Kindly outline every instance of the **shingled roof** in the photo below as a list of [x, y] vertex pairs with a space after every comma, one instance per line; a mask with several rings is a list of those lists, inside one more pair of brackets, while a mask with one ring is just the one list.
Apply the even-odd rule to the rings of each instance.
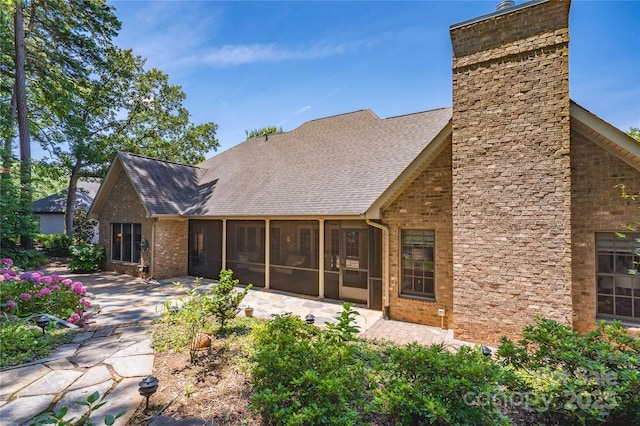
[[192, 217], [330, 216], [361, 215], [368, 209], [450, 122], [452, 113], [451, 107], [382, 119], [368, 109], [310, 121], [289, 132], [252, 138], [195, 166], [189, 166], [157, 160], [133, 154], [119, 153], [117, 156], [138, 193], [149, 215], [180, 215]]
[[[63, 214], [66, 210], [66, 206], [68, 189], [64, 189], [59, 192], [33, 202], [32, 207], [33, 212], [42, 214], [51, 213], [58, 213]], [[78, 182], [78, 187], [76, 192], [75, 209], [88, 209], [91, 205], [98, 191], [100, 184], [97, 182]]]

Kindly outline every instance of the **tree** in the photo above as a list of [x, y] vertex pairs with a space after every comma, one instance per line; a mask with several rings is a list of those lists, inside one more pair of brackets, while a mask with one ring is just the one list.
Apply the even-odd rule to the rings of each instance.
[[629, 131], [626, 133], [630, 136], [640, 142], [640, 128], [635, 127], [631, 127]]
[[[109, 7], [101, 0], [1, 0], [0, 6], [0, 105], [1, 122], [0, 131], [5, 152], [12, 152], [12, 143], [15, 133], [15, 119], [17, 119], [21, 159], [20, 175], [21, 181], [20, 189], [23, 214], [31, 214], [31, 138], [43, 144], [49, 139], [47, 132], [54, 116], [63, 117], [67, 109], [69, 97], [82, 88], [91, 71], [90, 66], [104, 62], [104, 52], [121, 25]], [[22, 240], [27, 249], [31, 243], [26, 234]], [[5, 155], [3, 162], [4, 168], [10, 162]]]
[[144, 70], [144, 60], [131, 52], [113, 47], [106, 52], [107, 62], [92, 69], [92, 77], [83, 89], [76, 92], [65, 115], [57, 118], [49, 133], [51, 137], [47, 147], [57, 164], [63, 167], [69, 175], [68, 195], [66, 206], [66, 231], [68, 236], [73, 228], [73, 216], [78, 179], [83, 178], [102, 178], [116, 152], [124, 151], [146, 155], [166, 160], [192, 164], [204, 161], [204, 153], [219, 146], [215, 133], [218, 126], [212, 122], [197, 125], [190, 122], [190, 114], [183, 105], [185, 95], [180, 86], [170, 84], [166, 74], [154, 68], [148, 71]]
[[246, 130], [245, 129], [245, 133], [248, 140], [249, 139], [253, 137], [262, 136], [269, 134], [283, 133], [283, 131], [282, 127], [270, 126], [266, 126], [266, 127], [250, 130], [252, 131]]

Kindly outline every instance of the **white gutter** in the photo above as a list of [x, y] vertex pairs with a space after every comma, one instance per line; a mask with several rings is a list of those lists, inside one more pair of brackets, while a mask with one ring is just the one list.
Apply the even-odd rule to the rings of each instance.
[[375, 228], [382, 230], [383, 260], [383, 268], [382, 279], [385, 297], [383, 301], [383, 307], [384, 317], [387, 321], [390, 319], [388, 315], [389, 311], [390, 298], [389, 273], [390, 264], [389, 253], [390, 252], [389, 245], [389, 230], [387, 226], [374, 222], [366, 217], [365, 219], [367, 224]]

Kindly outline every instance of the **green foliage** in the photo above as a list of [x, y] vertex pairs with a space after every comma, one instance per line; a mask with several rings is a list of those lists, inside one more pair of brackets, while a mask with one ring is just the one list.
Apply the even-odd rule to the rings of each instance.
[[640, 141], [640, 128], [635, 127], [631, 127], [627, 134], [638, 141], [639, 143]]
[[68, 257], [70, 254], [70, 246], [73, 245], [73, 239], [68, 236], [60, 234], [41, 234], [35, 239], [41, 243], [45, 252], [48, 256], [61, 257]]
[[268, 126], [257, 129], [250, 130], [245, 130], [245, 134], [247, 139], [248, 139], [259, 136], [263, 136], [268, 134], [272, 134], [283, 133], [283, 131], [282, 127], [271, 126]]
[[[25, 206], [21, 201], [21, 191], [22, 187], [19, 178], [19, 169], [18, 164], [12, 156], [5, 151], [2, 151], [3, 165], [9, 169], [9, 174], [0, 174], [0, 252], [2, 257], [11, 257], [17, 262], [20, 260], [16, 256], [21, 250], [19, 243], [22, 239], [27, 238], [33, 240], [38, 232], [38, 224], [37, 219], [32, 213], [30, 206]], [[25, 255], [26, 258], [31, 255]]]
[[12, 242], [7, 243], [0, 243], [0, 256], [3, 258], [9, 258], [14, 260], [15, 265], [23, 269], [35, 269], [48, 263], [46, 256], [41, 252], [35, 249], [26, 250], [17, 245]]
[[507, 420], [501, 416], [493, 399], [498, 392], [498, 385], [501, 375], [501, 369], [490, 358], [483, 355], [480, 349], [462, 346], [455, 352], [451, 352], [443, 345], [434, 345], [427, 347], [414, 343], [404, 346], [392, 346], [383, 353], [378, 379], [383, 384], [376, 390], [373, 407], [381, 412], [390, 415], [398, 425], [436, 424], [442, 425], [457, 424], [489, 425], [508, 424]]
[[337, 318], [337, 323], [328, 323], [327, 327], [329, 331], [329, 335], [331, 339], [335, 339], [343, 342], [354, 341], [359, 331], [359, 326], [355, 325], [355, 317], [361, 314], [353, 309], [352, 310], [353, 304], [348, 302], [343, 304], [343, 309]]
[[[195, 337], [204, 331], [209, 311], [210, 297], [206, 294], [202, 294], [199, 290], [201, 278], [196, 278], [192, 289], [186, 290], [186, 295], [179, 299], [180, 304], [174, 305], [169, 302], [165, 303], [164, 308], [163, 315], [166, 321], [180, 324], [181, 333], [177, 335], [170, 335], [174, 341], [169, 344], [180, 349], [188, 346], [190, 353], [190, 360], [192, 363], [199, 348]], [[181, 283], [177, 282], [173, 285], [183, 286]]]
[[596, 329], [583, 336], [572, 330], [570, 326], [540, 317], [535, 324], [525, 327], [522, 338], [517, 344], [504, 337], [497, 354], [505, 366], [513, 370], [514, 374], [509, 386], [512, 391], [527, 396], [527, 408], [533, 412], [539, 412], [542, 419], [553, 419], [564, 424], [640, 424], [640, 340], [629, 335], [626, 329], [618, 322], [611, 324], [599, 322]]
[[95, 229], [99, 222], [95, 219], [90, 219], [87, 214], [89, 212], [85, 209], [76, 209], [73, 214], [73, 228], [74, 226], [73, 238], [77, 244], [90, 244], [95, 236]]
[[[86, 401], [79, 401], [75, 403], [81, 405], [88, 407], [88, 411], [77, 420], [73, 418], [67, 420], [63, 419], [68, 411], [68, 407], [63, 407], [59, 410], [54, 412], [47, 412], [40, 415], [29, 422], [29, 426], [51, 425], [62, 426], [94, 426], [94, 424], [89, 422], [89, 419], [94, 412], [106, 404], [106, 401], [98, 402], [100, 400], [100, 396], [98, 390], [87, 397]], [[104, 416], [104, 425], [111, 426], [115, 424], [115, 420], [125, 415], [127, 411], [122, 411], [115, 416], [111, 415]]]
[[105, 251], [103, 247], [99, 247], [87, 244], [75, 246], [70, 247], [70, 252], [73, 257], [68, 267], [75, 273], [87, 273], [94, 272], [98, 270], [105, 255]]
[[54, 324], [50, 324], [43, 336], [42, 331], [32, 320], [10, 318], [5, 314], [0, 320], [0, 368], [5, 368], [31, 362], [45, 357], [51, 353], [61, 345], [70, 342], [76, 334], [75, 330], [66, 328], [60, 329], [56, 328]]
[[221, 270], [219, 280], [210, 294], [209, 306], [209, 310], [217, 320], [220, 325], [220, 329], [223, 331], [228, 320], [234, 318], [240, 310], [239, 306], [249, 290], [252, 286], [251, 284], [247, 285], [242, 291], [236, 291], [235, 288], [239, 283], [238, 279], [232, 279], [233, 271], [229, 270]]
[[357, 346], [342, 341], [290, 314], [277, 315], [257, 334], [254, 348], [252, 378], [254, 393], [250, 407], [259, 412], [270, 424], [285, 425], [354, 425], [366, 423], [364, 416], [366, 404], [365, 390], [370, 388], [363, 361], [358, 355]]

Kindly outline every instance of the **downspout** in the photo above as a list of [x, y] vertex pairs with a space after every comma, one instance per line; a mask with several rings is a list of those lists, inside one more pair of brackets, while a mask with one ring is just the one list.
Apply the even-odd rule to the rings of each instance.
[[225, 270], [227, 269], [227, 261], [226, 257], [227, 247], [227, 219], [223, 217], [222, 222], [222, 257], [222, 269]]
[[265, 248], [264, 246], [265, 266], [264, 268], [265, 272], [265, 289], [270, 289], [270, 265], [271, 261], [270, 256], [270, 249], [271, 251], [270, 244], [270, 219], [265, 219]]
[[390, 265], [389, 254], [389, 228], [386, 226], [366, 218], [365, 219], [367, 224], [375, 228], [382, 230], [383, 260], [383, 272], [382, 277], [384, 292], [383, 309], [384, 315], [384, 319], [389, 320], [391, 315], [389, 314], [390, 308], [390, 293], [389, 270]]
[[154, 219], [152, 224], [151, 243], [150, 264], [149, 279], [151, 279], [154, 275], [154, 271], [155, 261], [154, 263], [155, 255], [155, 241], [156, 227], [157, 219]]

